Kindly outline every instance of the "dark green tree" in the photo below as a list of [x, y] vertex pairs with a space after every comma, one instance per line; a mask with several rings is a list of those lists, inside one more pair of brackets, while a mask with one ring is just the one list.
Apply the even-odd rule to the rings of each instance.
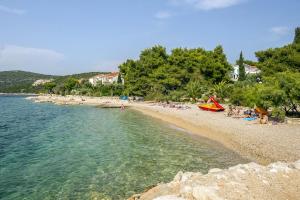
[[121, 73], [119, 73], [118, 76], [117, 82], [118, 84], [122, 84], [122, 80]]
[[49, 83], [45, 83], [43, 86], [45, 89], [49, 94], [53, 93], [53, 89], [56, 87], [56, 83], [52, 82], [47, 82]]
[[239, 73], [239, 81], [244, 81], [246, 78], [245, 68], [244, 63], [244, 59], [242, 51], [241, 50], [239, 61], [238, 59]]
[[296, 44], [300, 44], [300, 27], [297, 27], [295, 30], [294, 43]]
[[78, 80], [74, 78], [68, 78], [64, 84], [64, 86], [67, 92], [70, 93], [74, 88], [75, 90], [76, 85], [78, 84]]

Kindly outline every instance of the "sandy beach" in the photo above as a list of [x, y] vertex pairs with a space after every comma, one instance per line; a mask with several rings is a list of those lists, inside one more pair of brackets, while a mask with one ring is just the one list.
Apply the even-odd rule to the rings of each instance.
[[202, 136], [218, 142], [230, 149], [237, 152], [243, 156], [248, 158], [261, 164], [268, 164], [272, 162], [279, 161], [293, 162], [300, 159], [300, 125], [293, 124], [261, 125], [255, 121], [249, 122], [242, 119], [237, 119], [225, 116], [225, 112], [215, 113], [200, 110], [195, 104], [184, 104], [190, 109], [181, 109], [165, 107], [156, 103], [138, 102], [130, 102], [108, 97], [101, 97], [60, 96], [40, 95], [42, 96], [30, 97], [27, 98], [37, 102], [49, 102], [61, 105], [91, 105], [103, 107], [121, 107], [122, 105], [141, 112], [145, 114], [165, 121], [185, 130], [190, 133]]

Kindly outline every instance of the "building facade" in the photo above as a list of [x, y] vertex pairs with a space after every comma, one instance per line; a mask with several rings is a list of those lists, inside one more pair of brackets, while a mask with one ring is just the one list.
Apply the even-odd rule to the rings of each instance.
[[53, 81], [53, 79], [38, 79], [40, 80], [36, 80], [32, 85], [32, 86], [36, 86], [35, 87], [40, 85], [44, 85], [45, 84]]
[[[247, 75], [259, 74], [262, 71], [260, 70], [255, 66], [252, 66], [247, 64], [244, 64], [246, 76]], [[233, 81], [237, 81], [239, 78], [239, 67], [240, 66], [236, 65], [231, 66], [233, 67], [233, 70], [231, 74], [231, 78]]]
[[[90, 78], [89, 81], [93, 86], [95, 86], [100, 83], [105, 85], [114, 84], [112, 83], [117, 83], [118, 81], [119, 72], [111, 72], [113, 73], [105, 74], [100, 74]], [[122, 78], [122, 82], [123, 84], [123, 80]]]

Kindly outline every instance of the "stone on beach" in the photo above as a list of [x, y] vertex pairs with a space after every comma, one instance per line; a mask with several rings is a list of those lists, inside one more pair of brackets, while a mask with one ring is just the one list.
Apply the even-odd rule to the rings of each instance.
[[135, 198], [137, 199], [144, 200], [150, 200], [154, 199], [159, 200], [179, 200], [183, 199], [188, 200], [220, 200], [227, 199], [234, 200], [247, 199], [252, 200], [256, 199], [265, 200], [273, 199], [277, 200], [286, 199], [296, 199], [300, 197], [300, 171], [299, 166], [300, 160], [293, 163], [287, 163], [279, 162], [264, 166], [252, 163], [242, 165], [238, 165], [224, 170], [213, 170], [204, 176], [200, 173], [187, 173], [179, 172], [172, 182], [155, 187]]

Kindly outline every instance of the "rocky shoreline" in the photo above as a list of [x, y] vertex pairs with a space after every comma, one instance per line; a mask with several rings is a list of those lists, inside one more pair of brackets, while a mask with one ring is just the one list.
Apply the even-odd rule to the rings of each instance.
[[253, 200], [257, 199], [262, 200], [279, 200], [286, 199], [295, 200], [300, 198], [300, 159], [296, 162], [292, 163], [287, 163], [279, 162], [264, 166], [253, 163], [238, 165], [225, 170], [217, 169], [212, 169], [206, 174], [187, 172], [186, 173], [180, 172], [177, 174], [172, 182], [164, 184], [160, 184], [144, 193], [132, 196], [129, 200], [210, 200], [221, 200], [225, 199], [234, 200], [239, 200], [244, 199]]

